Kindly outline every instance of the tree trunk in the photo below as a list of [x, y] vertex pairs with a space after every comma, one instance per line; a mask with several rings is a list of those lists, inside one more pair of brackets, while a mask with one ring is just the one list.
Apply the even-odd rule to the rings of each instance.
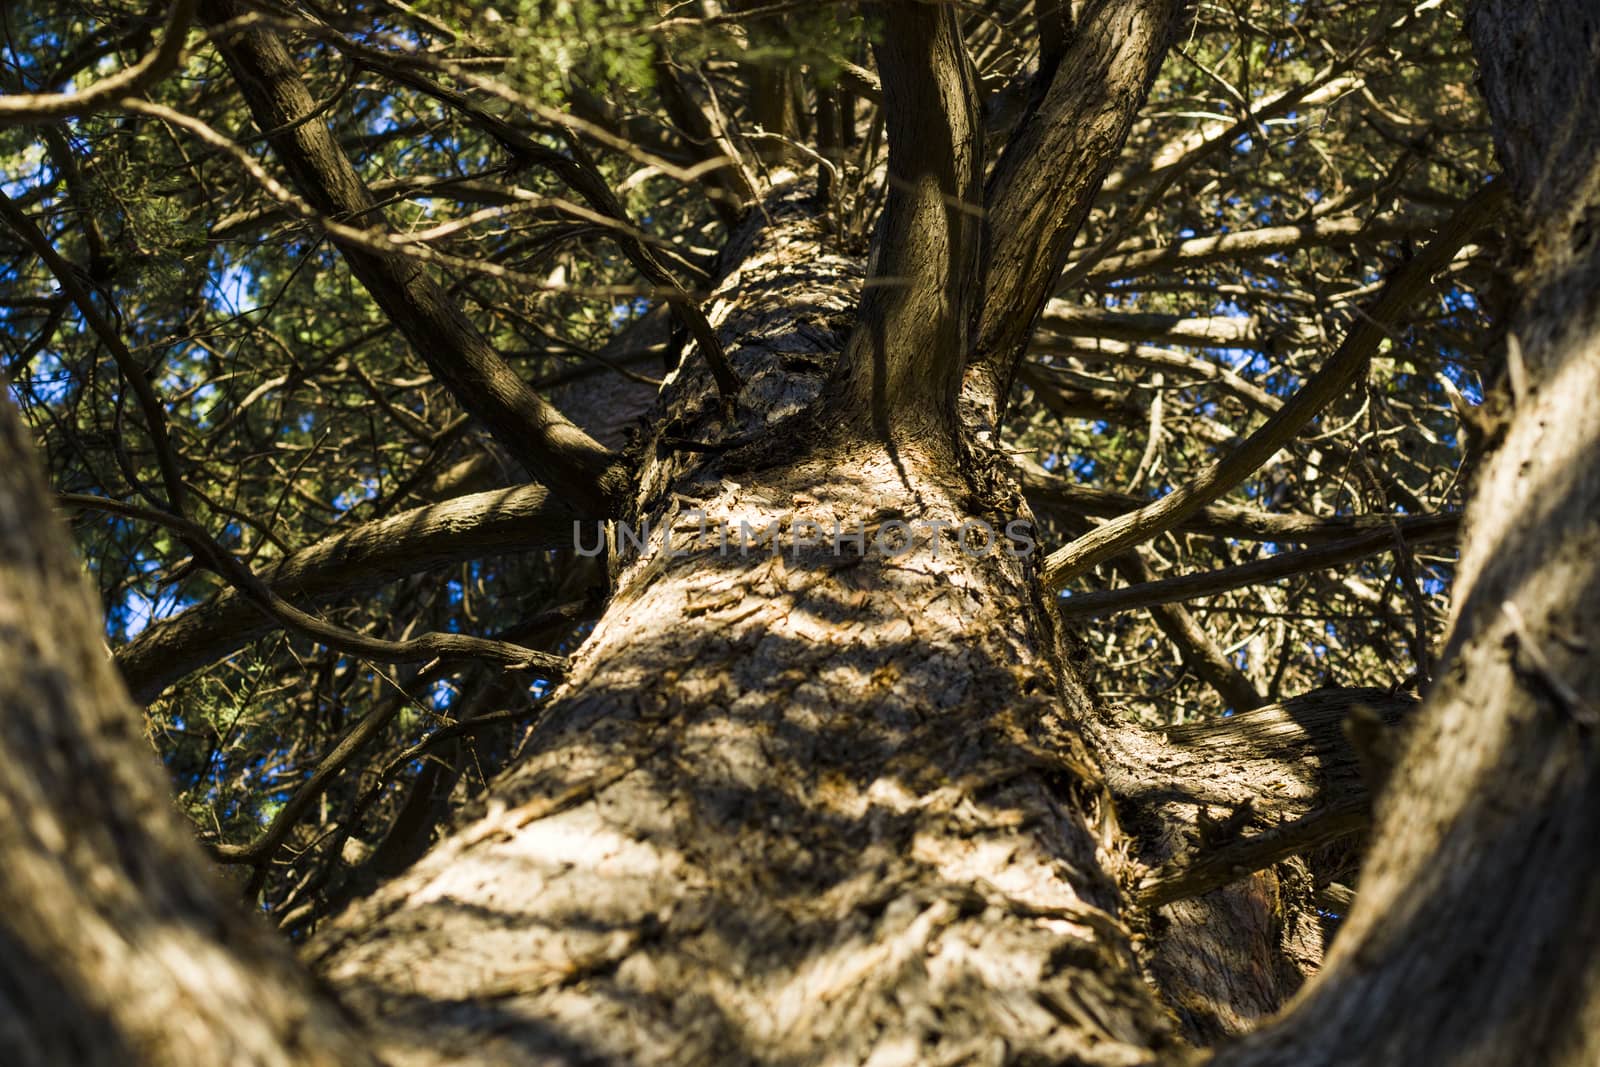
[[[412, 869], [333, 922], [312, 945], [318, 971], [385, 1035], [384, 1053], [398, 1062], [1076, 1062], [1134, 1063], [1161, 1049], [1243, 1031], [1279, 1008], [1321, 961], [1322, 928], [1304, 866], [1270, 868], [1235, 885], [1205, 884], [1151, 918], [1123, 902], [1140, 880], [1192, 858], [1197, 805], [1254, 803], [1263, 820], [1310, 815], [1331, 796], [1353, 797], [1354, 757], [1338, 738], [1349, 696], [1259, 712], [1273, 729], [1215, 744], [1164, 741], [1124, 724], [1085, 693], [1031, 564], [1006, 550], [1023, 504], [986, 454], [885, 445], [815, 412], [850, 324], [861, 268], [832, 251], [811, 198], [793, 185], [769, 199], [738, 240], [710, 313], [746, 386], [730, 421], [704, 369], [680, 369], [653, 415], [630, 529], [651, 534], [620, 564], [612, 601], [535, 732], [532, 757], [495, 785], [490, 800]], [[961, 525], [978, 518], [995, 531], [995, 549], [983, 555], [977, 529]], [[1114, 806], [1136, 817], [1139, 844], [1118, 824]], [[1159, 1006], [1142, 974], [1162, 985], [1169, 1007]], [[866, 552], [844, 538], [862, 526]], [[902, 522], [917, 536], [901, 553]]]
[[[648, 444], [635, 524], [651, 523], [650, 543], [620, 568], [613, 601], [536, 732], [537, 754], [498, 783], [489, 809], [451, 835], [413, 870], [352, 910], [320, 938], [318, 969], [393, 1037], [386, 1050], [415, 1062], [938, 1062], [1030, 1058], [1124, 1064], [1165, 1041], [1169, 1026], [1136, 976], [1128, 934], [1118, 914], [1116, 830], [1107, 792], [1070, 720], [1090, 711], [1076, 678], [1057, 665], [1058, 642], [1027, 560], [1009, 555], [1004, 530], [1019, 506], [979, 458], [955, 461], [838, 432], [801, 408], [821, 392], [861, 282], [856, 264], [831, 253], [805, 194], [791, 185], [766, 205], [773, 225], [753, 224], [712, 308], [750, 402], [725, 425], [706, 374], [679, 372]], [[988, 555], [962, 550], [955, 531], [977, 515], [997, 532]], [[739, 550], [740, 526], [778, 526], [780, 547]], [[847, 533], [864, 524], [866, 551], [832, 544], [835, 522]], [[898, 555], [880, 552], [903, 527], [911, 523], [916, 540]], [[811, 521], [825, 544], [794, 548]], [[715, 530], [732, 527], [726, 552]], [[949, 524], [933, 539], [922, 524]]]
[[101, 616], [61, 523], [50, 513], [45, 484], [9, 396], [0, 397], [0, 916], [0, 1057], [11, 1065], [150, 1064], [344, 1065], [371, 1062], [362, 1038], [307, 978], [277, 934], [243, 913], [208, 871], [188, 824], [172, 807], [171, 789], [139, 727], [139, 719], [100, 640]]
[[[1011, 556], [1007, 525], [1024, 513], [1010, 478], [981, 453], [883, 446], [812, 413], [854, 318], [861, 265], [831, 250], [810, 197], [793, 185], [774, 197], [738, 241], [712, 313], [746, 384], [734, 421], [726, 422], [707, 372], [681, 370], [654, 416], [631, 526], [653, 525], [647, 548], [620, 566], [613, 604], [539, 728], [537, 755], [497, 785], [488, 806], [408, 873], [335, 923], [315, 945], [319, 968], [382, 1031], [384, 1057], [400, 1062], [637, 1060], [643, 1062], [1018, 1060], [1139, 1061], [1180, 1033], [1142, 981], [1120, 894], [1172, 847], [1127, 856], [1108, 790], [1073, 722], [1111, 729], [1076, 680], [1028, 559]], [[1297, 983], [1281, 947], [1283, 905], [1262, 909], [1271, 874], [1180, 907], [1152, 942], [1151, 973], [1172, 973], [1188, 1037], [1234, 1031], [1276, 1008]], [[291, 1009], [322, 1019], [268, 941], [240, 946], [228, 905], [197, 891], [179, 905], [159, 883], [142, 902], [224, 932], [224, 948], [190, 948], [213, 976], [250, 962], [244, 1003], [228, 1004], [219, 1021], [250, 1029], [261, 1044], [227, 1060], [317, 1059], [315, 1026], [292, 1041], [272, 1028]], [[167, 1032], [175, 1013], [145, 1010], [98, 1030], [67, 1010], [62, 1030], [112, 1060], [185, 1061], [158, 1042], [224, 1039]], [[1223, 922], [1242, 958], [1226, 975], [1193, 973], [1194, 937]], [[99, 654], [89, 688], [30, 703], [59, 727], [116, 680]], [[165, 878], [190, 879], [201, 869], [180, 827], [156, 821]], [[160, 810], [160, 781], [121, 791], [140, 813]], [[17, 1007], [15, 1033], [39, 1043], [37, 1005]], [[122, 978], [84, 973], [82, 988], [118, 991]], [[93, 616], [51, 615], [85, 641]], [[87, 905], [50, 892], [64, 922]], [[57, 590], [17, 594], [19, 604], [53, 603]], [[995, 532], [991, 550], [978, 530], [959, 526], [977, 517]], [[1129, 778], [1119, 773], [1119, 803], [1134, 803]], [[694, 549], [698, 506], [711, 533]], [[823, 545], [793, 549], [795, 539], [819, 534]], [[30, 527], [26, 543], [61, 543]], [[777, 521], [781, 552], [762, 540]], [[116, 757], [137, 770], [143, 750]], [[713, 531], [732, 526], [726, 553]], [[860, 523], [865, 552], [847, 540]], [[915, 536], [902, 553], [899, 522]], [[1252, 981], [1262, 967], [1285, 980]]]
[[1521, 212], [1522, 248], [1511, 275], [1518, 297], [1505, 318], [1505, 382], [1515, 412], [1502, 445], [1483, 470], [1471, 504], [1444, 666], [1381, 804], [1375, 846], [1366, 864], [1355, 909], [1320, 977], [1288, 1018], [1219, 1059], [1230, 1064], [1328, 1064], [1381, 1063], [1573, 1065], [1600, 1063], [1600, 968], [1593, 948], [1600, 935], [1600, 675], [1593, 663], [1600, 641], [1600, 275], [1600, 91], [1595, 78], [1600, 50], [1600, 15], [1588, 0], [1484, 0], [1473, 10], [1472, 31], [1502, 161]]
[[[775, 190], [730, 247], [709, 315], [743, 388], [726, 404], [704, 359], [686, 359], [658, 400], [614, 545], [613, 600], [536, 729], [531, 752], [417, 865], [330, 923], [311, 946], [316, 971], [381, 1034], [378, 1051], [392, 1063], [1055, 1062], [1125, 1064], [1189, 1058], [1180, 1041], [1240, 1032], [1280, 1006], [1323, 954], [1306, 868], [1272, 865], [1285, 834], [1236, 839], [1253, 807], [1304, 829], [1296, 848], [1350, 838], [1368, 819], [1349, 774], [1355, 757], [1324, 745], [1337, 702], [1266, 709], [1214, 733], [1151, 738], [1120, 724], [1079, 682], [1072, 644], [1041, 591], [1013, 473], [973, 438], [954, 438], [954, 391], [972, 342], [974, 156], [970, 74], [951, 53], [947, 8], [899, 5], [908, 35], [880, 53], [887, 96], [929, 86], [948, 97], [948, 140], [893, 158], [889, 224], [928, 238], [912, 252], [879, 246], [881, 275], [921, 280], [911, 301], [874, 289], [854, 321], [862, 270], [829, 246], [817, 204], [793, 184]], [[1473, 24], [1503, 151], [1530, 233], [1505, 350], [1516, 420], [1477, 488], [1446, 665], [1379, 800], [1376, 844], [1354, 911], [1323, 971], [1282, 1020], [1215, 1057], [1248, 1064], [1600, 1062], [1593, 938], [1600, 930], [1596, 756], [1600, 679], [1584, 660], [1600, 644], [1600, 474], [1589, 460], [1600, 441], [1600, 109], [1595, 98], [1596, 19], [1581, 0], [1531, 5], [1485, 0]], [[8, 408], [0, 429], [0, 700], [7, 774], [0, 781], [0, 1027], [10, 1062], [361, 1063], [363, 1038], [293, 966], [285, 949], [222, 900], [176, 816], [94, 632], [95, 617]], [[552, 422], [464, 327], [447, 371], [504, 436]], [[429, 284], [369, 255], [360, 273], [399, 310], [438, 303]], [[576, 457], [556, 474], [613, 467], [609, 453], [556, 422]], [[299, 125], [301, 183], [336, 170]], [[242, 68], [261, 85], [293, 77], [277, 53]], [[1145, 76], [1164, 21], [1131, 35]], [[1512, 57], [1535, 38], [1548, 62], [1520, 66]], [[1286, 714], [1304, 734], [1290, 745], [1271, 740]]]

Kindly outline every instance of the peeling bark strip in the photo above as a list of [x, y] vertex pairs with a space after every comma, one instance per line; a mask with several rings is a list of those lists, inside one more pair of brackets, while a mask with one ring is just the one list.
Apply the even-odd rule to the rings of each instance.
[[1354, 909], [1324, 971], [1287, 1019], [1216, 1058], [1227, 1065], [1416, 1063], [1572, 1067], [1600, 1062], [1600, 807], [1600, 748], [1588, 715], [1600, 702], [1600, 463], [1600, 241], [1595, 238], [1600, 208], [1600, 15], [1589, 0], [1484, 0], [1473, 7], [1470, 24], [1499, 148], [1527, 240], [1513, 266], [1518, 299], [1508, 318], [1507, 361], [1516, 413], [1503, 444], [1486, 464], [1470, 506], [1445, 663], [1380, 805], [1376, 836]]
[[[790, 454], [774, 441], [746, 455], [648, 448], [638, 509], [657, 533], [647, 552], [619, 575], [614, 599], [535, 734], [532, 757], [498, 784], [488, 808], [405, 874], [320, 934], [318, 970], [388, 1031], [387, 1048], [414, 1064], [1000, 1062], [1134, 1063], [1167, 1041], [1168, 1027], [1142, 983], [1119, 917], [1112, 819], [1103, 786], [1067, 716], [1088, 716], [1087, 696], [1055, 667], [1056, 639], [1025, 560], [945, 551], [886, 556], [665, 554], [663, 529], [697, 508], [713, 523], [880, 515], [957, 524], [971, 514], [970, 485], [945, 449], [888, 448], [845, 429]], [[859, 276], [825, 252], [821, 227], [792, 187], [751, 217], [777, 220], [736, 239], [743, 259], [717, 291], [712, 314], [750, 395], [776, 407], [774, 419], [817, 400]], [[704, 441], [753, 428], [725, 427], [706, 371], [684, 367], [657, 422]]]
[[[526, 384], [475, 327], [448, 293], [419, 265], [398, 254], [380, 253], [333, 237], [355, 275], [419, 355], [467, 412], [482, 421], [498, 442], [537, 479], [592, 516], [609, 515], [625, 480], [614, 455], [575, 426]], [[254, 28], [223, 33], [217, 43], [254, 117], [302, 197], [316, 212], [338, 221], [381, 228], [385, 225], [375, 200], [332, 137], [282, 40], [268, 30]], [[240, 13], [234, 0], [203, 0], [200, 16], [209, 27], [220, 28]]]
[[370, 1064], [364, 1041], [312, 987], [277, 934], [241, 912], [210, 879], [189, 827], [172, 809], [170, 786], [139, 730], [138, 717], [98, 641], [102, 621], [64, 528], [51, 516], [44, 485], [9, 397], [0, 396], [0, 767], [0, 1043], [7, 1063], [26, 1067], [229, 1064], [282, 1066]]

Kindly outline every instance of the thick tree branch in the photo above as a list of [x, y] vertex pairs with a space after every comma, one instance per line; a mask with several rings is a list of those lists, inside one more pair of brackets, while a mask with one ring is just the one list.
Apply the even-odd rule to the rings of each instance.
[[1102, 0], [1088, 5], [1038, 107], [1014, 133], [990, 177], [985, 194], [987, 210], [982, 267], [983, 285], [975, 344], [969, 367], [967, 395], [990, 420], [998, 414], [1038, 315], [1049, 296], [1103, 180], [1113, 164], [1168, 47], [1183, 6], [1178, 0]]
[[[468, 412], [479, 418], [496, 438], [532, 475], [586, 511], [606, 513], [616, 506], [626, 479], [615, 456], [573, 425], [520, 378], [425, 269], [400, 254], [379, 252], [336, 235], [334, 240], [359, 279], [421, 357]], [[313, 118], [315, 105], [283, 43], [267, 29], [255, 28], [227, 31], [217, 43], [254, 116], [299, 191], [314, 210], [333, 219], [380, 227], [384, 224], [371, 195], [323, 122]], [[237, 13], [233, 0], [205, 0], [200, 13], [207, 25], [222, 27]]]
[[1019, 378], [1032, 389], [1038, 400], [1057, 417], [1107, 421], [1129, 424], [1145, 422], [1148, 412], [1135, 393], [1103, 387], [1075, 387], [1061, 384], [1053, 380], [1048, 370], [1027, 362], [1019, 368]]
[[866, 422], [884, 436], [902, 419], [941, 431], [947, 441], [953, 432], [955, 403], [975, 297], [980, 233], [982, 146], [975, 77], [954, 11], [949, 7], [896, 0], [884, 5], [885, 36], [873, 46], [882, 78], [889, 147], [888, 199], [874, 239], [872, 261], [855, 328], [839, 365], [836, 383], [847, 418]]
[[[1234, 348], [1270, 349], [1277, 344], [1277, 339], [1263, 330], [1263, 324], [1253, 316], [1185, 316], [1176, 314], [1125, 312], [1074, 305], [1061, 300], [1052, 300], [1045, 308], [1039, 324], [1048, 335], [1055, 337], [1096, 338], [1133, 343], [1171, 344], [1207, 348]], [[1296, 338], [1285, 338], [1291, 344]]]
[[[1219, 719], [1167, 729], [1161, 754], [1146, 753], [1135, 757], [1161, 766], [1161, 772], [1125, 794], [1127, 804], [1246, 810], [1251, 814], [1230, 831], [1202, 830], [1195, 846], [1161, 861], [1142, 882], [1137, 895], [1141, 904], [1151, 908], [1200, 894], [1364, 828], [1370, 823], [1373, 783], [1368, 780], [1367, 757], [1352, 741], [1349, 725], [1352, 715], [1366, 716], [1398, 748], [1398, 728], [1417, 705], [1415, 698], [1378, 689], [1328, 688]], [[1293, 778], [1308, 778], [1303, 787], [1283, 797], [1273, 792]]]
[[1454, 622], [1438, 676], [1379, 803], [1373, 841], [1355, 904], [1322, 972], [1283, 1019], [1215, 1056], [1228, 1067], [1416, 1063], [1582, 1067], [1600, 1061], [1600, 998], [1593, 944], [1600, 935], [1600, 763], [1592, 709], [1600, 705], [1600, 571], [1595, 518], [1600, 512], [1600, 245], [1593, 226], [1600, 215], [1600, 96], [1593, 76], [1600, 49], [1600, 22], [1588, 0], [1478, 0], [1469, 12], [1469, 25], [1518, 223], [1514, 306], [1506, 317], [1506, 363], [1515, 413], [1502, 443], [1477, 474], [1454, 592]]
[[883, 93], [881, 80], [876, 72], [846, 59], [838, 60], [840, 85], [861, 98], [881, 105], [883, 98]]
[[397, 641], [378, 638], [333, 624], [293, 605], [247, 567], [197, 523], [182, 516], [84, 494], [61, 494], [57, 499], [65, 506], [100, 510], [167, 528], [192, 550], [204, 566], [229, 583], [256, 609], [273, 621], [333, 649], [378, 662], [390, 663], [440, 659], [481, 659], [514, 670], [536, 669], [556, 678], [565, 672], [566, 660], [505, 642], [456, 633], [437, 632]]
[[1409, 217], [1388, 217], [1371, 220], [1347, 216], [1189, 239], [1161, 248], [1108, 256], [1083, 273], [1082, 282], [1091, 283], [1123, 279], [1267, 255], [1362, 242], [1377, 242], [1431, 233], [1432, 223]]
[[1244, 837], [1150, 875], [1140, 883], [1135, 897], [1142, 906], [1157, 907], [1219, 888], [1286, 859], [1366, 829], [1372, 819], [1366, 797], [1350, 797]]
[[1036, 0], [1035, 15], [1040, 42], [1039, 51], [1039, 70], [1044, 77], [1052, 79], [1067, 48], [1073, 32], [1071, 2], [1063, 3], [1059, 0]]
[[[1088, 723], [1141, 868], [1131, 887], [1136, 898], [1139, 883], [1202, 870], [1222, 875], [1199, 895], [1163, 904], [1151, 918], [1146, 960], [1165, 997], [1181, 1012], [1193, 1037], [1205, 1041], [1249, 1031], [1266, 1014], [1283, 1006], [1322, 956], [1326, 928], [1313, 909], [1312, 893], [1324, 874], [1313, 845], [1297, 843], [1292, 851], [1305, 849], [1304, 861], [1284, 867], [1247, 843], [1281, 823], [1295, 823], [1320, 810], [1367, 803], [1370, 792], [1360, 752], [1347, 735], [1346, 723], [1361, 708], [1386, 729], [1403, 721], [1416, 701], [1381, 689], [1320, 688], [1275, 704], [1223, 718], [1156, 731], [1139, 730], [1120, 720]], [[1225, 854], [1241, 862], [1218, 864], [1214, 859]]]
[[[358, 592], [445, 564], [507, 552], [571, 546], [572, 514], [552, 501], [544, 487], [529, 485], [480, 493], [416, 509], [331, 536], [287, 557], [260, 576], [282, 595], [315, 601]], [[185, 675], [211, 663], [275, 628], [240, 592], [228, 588], [205, 603], [154, 624], [116, 653], [116, 662], [136, 699], [146, 703]]]
[[138, 716], [103, 652], [102, 621], [66, 532], [50, 514], [45, 484], [13, 406], [0, 388], [0, 756], [6, 771], [0, 775], [0, 1027], [8, 1063], [169, 1066], [205, 1063], [274, 1066], [291, 1062], [322, 1067], [374, 1063], [367, 1042], [302, 971], [281, 939], [222, 897], [172, 800], [169, 779], [144, 740]]
[[727, 225], [734, 225], [756, 199], [756, 181], [730, 138], [691, 94], [667, 50], [658, 46], [653, 65], [659, 94], [668, 113], [701, 163], [716, 164], [706, 171], [703, 180], [712, 192], [711, 201]]

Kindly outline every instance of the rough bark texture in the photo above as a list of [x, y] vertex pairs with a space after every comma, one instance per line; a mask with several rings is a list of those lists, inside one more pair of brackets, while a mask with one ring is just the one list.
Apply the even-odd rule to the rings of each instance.
[[1092, 722], [1091, 736], [1114, 794], [1136, 869], [1128, 889], [1141, 910], [1134, 919], [1148, 976], [1182, 1021], [1184, 1035], [1199, 1045], [1248, 1032], [1283, 1006], [1318, 967], [1337, 921], [1314, 900], [1317, 892], [1343, 873], [1341, 864], [1322, 861], [1348, 859], [1357, 835], [1366, 827], [1370, 798], [1364, 755], [1345, 738], [1345, 723], [1353, 708], [1367, 708], [1383, 723], [1397, 724], [1415, 702], [1380, 690], [1328, 689], [1212, 722], [1151, 734], [1108, 714]]
[[889, 149], [886, 205], [878, 224], [859, 320], [849, 339], [828, 406], [840, 420], [850, 422], [858, 432], [888, 440], [911, 439], [933, 450], [954, 443], [957, 399], [976, 297], [980, 247], [982, 149], [975, 78], [954, 11], [950, 7], [901, 2], [885, 5], [884, 39], [873, 47], [882, 76]]
[[277, 935], [240, 910], [211, 879], [188, 826], [172, 808], [170, 787], [139, 730], [139, 719], [100, 643], [101, 619], [64, 529], [50, 513], [43, 479], [9, 398], [0, 397], [0, 765], [0, 1057], [13, 1065], [189, 1065], [207, 1063], [266, 1065], [344, 1065], [370, 1062], [360, 1037], [308, 980]]
[[[386, 1048], [400, 1061], [586, 1062], [1139, 1062], [1169, 1029], [1141, 982], [1117, 908], [1115, 828], [1106, 793], [1067, 717], [1088, 713], [1084, 693], [1053, 665], [1056, 642], [1027, 565], [999, 550], [983, 559], [960, 551], [950, 531], [889, 557], [872, 546], [885, 522], [1002, 518], [1015, 502], [995, 496], [947, 462], [827, 432], [825, 416], [807, 412], [841, 343], [858, 274], [828, 250], [812, 209], [792, 188], [767, 207], [776, 224], [748, 233], [711, 313], [755, 402], [729, 426], [703, 375], [688, 374], [670, 386], [660, 424], [701, 442], [749, 441], [714, 458], [653, 440], [636, 505], [657, 524], [649, 546], [620, 570], [614, 600], [536, 734], [538, 754], [495, 787], [493, 803], [404, 876], [349, 913], [321, 938], [319, 971], [392, 1036]], [[785, 551], [721, 552], [715, 535], [679, 559], [665, 553], [662, 523], [672, 523], [678, 552], [700, 527], [690, 508], [716, 523], [780, 524]], [[787, 549], [796, 520], [867, 524], [868, 549]]]
[[1471, 504], [1445, 664], [1381, 803], [1375, 843], [1354, 910], [1325, 970], [1286, 1020], [1218, 1059], [1231, 1064], [1328, 1064], [1379, 1063], [1580, 1065], [1600, 1062], [1600, 975], [1593, 947], [1600, 935], [1600, 765], [1600, 673], [1593, 668], [1600, 637], [1600, 404], [1600, 239], [1600, 13], [1587, 0], [1495, 1], [1477, 4], [1471, 22], [1483, 83], [1526, 242], [1513, 271], [1518, 300], [1508, 319], [1506, 382], [1515, 410], [1505, 441], [1483, 470]]
[[[613, 600], [536, 729], [530, 751], [437, 848], [325, 928], [312, 948], [317, 970], [378, 1032], [393, 1063], [1145, 1063], [1189, 1058], [1178, 1042], [1242, 1033], [1280, 1006], [1321, 962], [1328, 931], [1312, 898], [1328, 876], [1292, 854], [1347, 842], [1370, 821], [1355, 752], [1335, 740], [1352, 696], [1327, 694], [1160, 739], [1129, 729], [1083, 690], [1032, 561], [1009, 553], [1008, 524], [1023, 511], [1010, 475], [948, 418], [971, 322], [1005, 313], [998, 341], [980, 342], [974, 399], [992, 408], [1025, 335], [1158, 56], [1177, 4], [1105, 0], [1085, 34], [1056, 42], [1061, 72], [1023, 128], [1036, 161], [1079, 147], [1085, 173], [1057, 183], [995, 178], [983, 288], [974, 269], [972, 84], [946, 7], [896, 6], [905, 33], [881, 50], [887, 100], [928, 92], [944, 100], [942, 123], [898, 128], [884, 243], [858, 312], [859, 267], [829, 246], [818, 205], [791, 184], [776, 190], [726, 254], [709, 317], [744, 386], [731, 405], [698, 362], [671, 375], [642, 446], [626, 514], [642, 545], [613, 528]], [[1600, 640], [1600, 474], [1589, 460], [1600, 441], [1600, 109], [1595, 98], [1596, 16], [1580, 0], [1480, 3], [1475, 30], [1508, 169], [1530, 223], [1507, 359], [1517, 418], [1477, 489], [1447, 666], [1391, 777], [1383, 745], [1364, 753], [1382, 781], [1376, 853], [1327, 968], [1280, 1023], [1215, 1057], [1248, 1064], [1584, 1064], [1600, 1061], [1593, 938], [1600, 933], [1599, 677], [1585, 664]], [[13, 1062], [360, 1063], [358, 1040], [263, 932], [228, 908], [205, 879], [98, 643], [90, 599], [48, 518], [33, 467], [0, 461], [0, 946], [0, 1035]], [[604, 469], [613, 475], [594, 503], [609, 505], [619, 483], [609, 454], [524, 393], [414, 265], [355, 249], [350, 263], [415, 342], [443, 340], [434, 369], [503, 436], [540, 429], [540, 446], [507, 444], [559, 485]], [[372, 202], [316, 123], [288, 124], [311, 106], [280, 45], [255, 32], [226, 46], [259, 118], [317, 210], [359, 218]], [[1, 461], [24, 450], [12, 419], [0, 426]], [[1549, 61], [1530, 69], [1513, 59], [1532, 35]], [[998, 532], [995, 542], [955, 531], [972, 518]], [[1197, 521], [1258, 521], [1196, 506]], [[1393, 714], [1399, 702], [1371, 692], [1358, 699]]]

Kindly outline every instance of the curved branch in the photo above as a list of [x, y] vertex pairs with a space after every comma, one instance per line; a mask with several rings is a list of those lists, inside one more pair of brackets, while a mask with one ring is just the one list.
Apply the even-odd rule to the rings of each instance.
[[568, 145], [568, 153], [555, 151], [457, 91], [448, 88], [392, 59], [384, 58], [351, 42], [347, 47], [358, 54], [358, 64], [374, 69], [459, 111], [497, 141], [522, 164], [534, 163], [550, 168], [598, 214], [600, 221], [614, 224], [606, 227], [630, 262], [649, 282], [660, 288], [676, 316], [692, 336], [711, 369], [722, 397], [731, 401], [743, 386], [730, 366], [722, 346], [703, 309], [670, 272], [629, 217], [627, 210], [600, 172], [592, 156], [570, 127], [559, 127]]
[[1099, 617], [1119, 612], [1193, 599], [1312, 571], [1331, 568], [1396, 548], [1397, 535], [1404, 537], [1403, 545], [1407, 547], [1455, 538], [1458, 522], [1456, 515], [1426, 517], [1403, 534], [1398, 528], [1377, 530], [1353, 539], [1298, 551], [1286, 552], [1242, 565], [1129, 586], [1125, 588], [1076, 594], [1057, 603], [1062, 617], [1072, 619]]
[[[1185, 173], [1241, 135], [1261, 128], [1261, 124], [1269, 115], [1284, 112], [1298, 104], [1362, 84], [1360, 78], [1343, 76], [1380, 38], [1370, 34], [1354, 51], [1330, 64], [1305, 84], [1268, 99], [1261, 100], [1231, 127], [1219, 135], [1204, 138], [1173, 161], [1161, 165], [1148, 176], [1154, 182], [1107, 232], [1100, 242], [1082, 255], [1061, 278], [1061, 289], [1073, 289], [1106, 257], [1116, 250], [1131, 235], [1147, 213]], [[1179, 142], [1187, 146], [1187, 138]]]
[[[418, 508], [331, 536], [289, 556], [261, 575], [278, 593], [314, 601], [360, 591], [441, 565], [503, 552], [540, 550], [570, 545], [572, 514], [550, 500], [549, 492], [541, 486], [529, 485], [485, 492]], [[274, 624], [237, 591], [228, 588], [204, 603], [153, 625], [115, 653], [115, 659], [132, 694], [147, 703], [184, 676], [215, 661], [275, 628]]]
[[[447, 673], [443, 663], [420, 670], [395, 694], [351, 726], [317, 763], [310, 776], [298, 786], [261, 835], [247, 844], [209, 843], [205, 846], [218, 863], [251, 865], [256, 869], [247, 888], [247, 899], [259, 891], [270, 863], [286, 840], [323, 792], [408, 704], [415, 704], [431, 683]], [[351, 810], [340, 833], [347, 833], [358, 825], [371, 801], [387, 787], [401, 768], [410, 766], [417, 757], [447, 739], [481, 729], [486, 725], [538, 714], [542, 708], [503, 715], [491, 714], [447, 723], [384, 764], [378, 782], [361, 793], [361, 800]], [[569, 633], [590, 608], [587, 603], [577, 602], [543, 613], [497, 636], [499, 640], [523, 644], [548, 644]]]
[[510, 643], [463, 634], [436, 632], [394, 642], [342, 627], [301, 610], [278, 594], [197, 523], [184, 517], [90, 495], [65, 493], [58, 496], [58, 501], [72, 507], [101, 510], [165, 527], [175, 533], [215, 573], [233, 585], [253, 607], [286, 628], [300, 632], [326, 647], [377, 662], [391, 663], [427, 660], [482, 659], [512, 670], [537, 669], [558, 678], [565, 673], [568, 661]]
[[[1103, 362], [1181, 372], [1185, 376], [1215, 383], [1258, 410], [1270, 414], [1283, 407], [1283, 401], [1221, 363], [1184, 352], [1164, 348], [1113, 341], [1104, 341], [1089, 345], [1057, 345], [1047, 341], [1041, 344], [1036, 341], [1030, 348], [1030, 352], [1073, 357], [1084, 362]], [[1019, 372], [1026, 379], [1032, 365], [1026, 363]]]
[[967, 392], [988, 419], [998, 414], [1036, 320], [1062, 270], [1074, 240], [1122, 146], [1171, 41], [1183, 4], [1172, 0], [1106, 0], [1081, 13], [1076, 33], [1057, 63], [1042, 101], [1010, 140], [986, 187], [987, 215], [982, 269], [984, 288]]
[[[1206, 630], [1187, 610], [1176, 602], [1150, 606], [1152, 620], [1174, 646], [1189, 669], [1215, 691], [1230, 709], [1238, 712], [1261, 706], [1266, 700], [1247, 675], [1231, 661]], [[1146, 584], [1155, 581], [1154, 573], [1143, 558], [1143, 550], [1137, 547], [1112, 560], [1112, 565], [1133, 583]]]
[[162, 39], [157, 49], [133, 66], [101, 79], [82, 91], [70, 93], [29, 95], [17, 94], [0, 95], [0, 127], [56, 122], [93, 113], [111, 106], [121, 97], [142, 94], [152, 88], [175, 69], [181, 57], [187, 31], [196, 7], [196, 0], [175, 0], [164, 28]]

